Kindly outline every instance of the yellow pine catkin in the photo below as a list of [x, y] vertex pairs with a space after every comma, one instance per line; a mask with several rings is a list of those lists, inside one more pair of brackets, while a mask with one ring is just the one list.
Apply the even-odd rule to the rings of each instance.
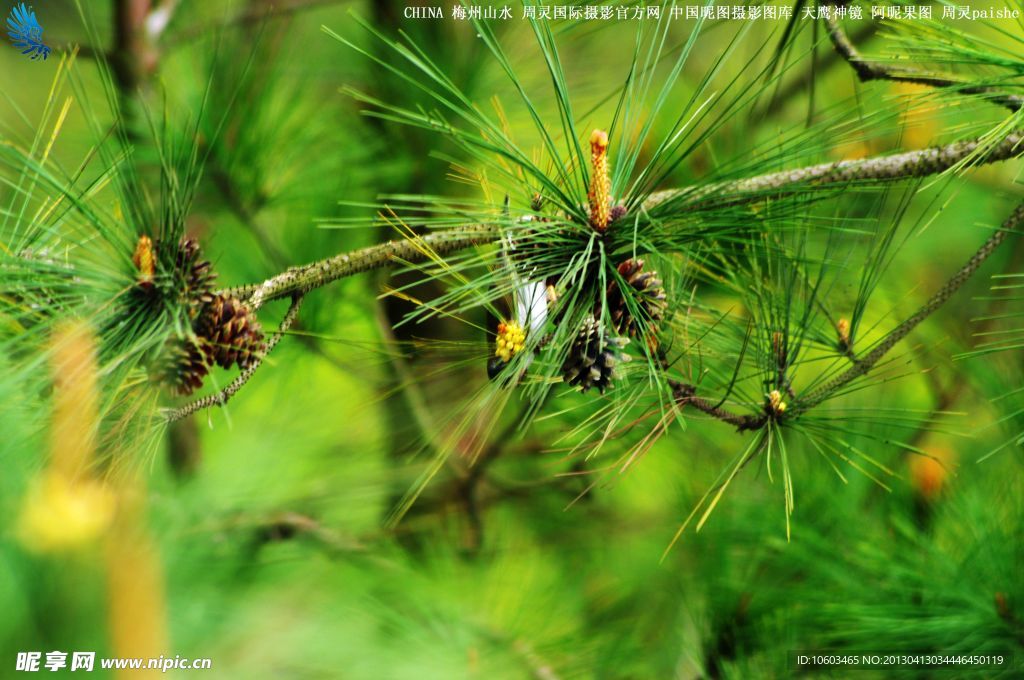
[[850, 323], [846, 318], [841, 318], [837, 323], [836, 327], [839, 340], [840, 348], [845, 349], [850, 346]]
[[78, 321], [59, 325], [52, 338], [50, 358], [54, 377], [50, 434], [50, 454], [48, 464], [31, 483], [22, 505], [17, 532], [22, 544], [33, 553], [54, 553], [72, 550], [92, 544], [107, 530], [115, 511], [115, 498], [110, 488], [92, 475], [99, 421], [99, 394], [95, 336], [86, 323]]
[[[108, 627], [108, 634], [114, 655], [121, 657], [139, 657], [154, 658], [167, 654], [169, 634], [167, 628], [166, 583], [158, 547], [149, 532], [146, 522], [145, 499], [146, 492], [142, 481], [135, 477], [120, 480], [118, 511], [110, 529], [103, 558], [105, 567]], [[114, 676], [119, 680], [157, 677], [152, 670], [122, 669]]]
[[783, 334], [779, 331], [772, 332], [772, 346], [775, 359], [778, 366], [784, 368], [786, 363], [786, 354]]
[[522, 325], [514, 321], [500, 323], [498, 326], [495, 354], [501, 360], [506, 363], [525, 347], [526, 333]]
[[138, 281], [141, 286], [145, 287], [152, 286], [155, 273], [155, 253], [152, 241], [148, 236], [143, 235], [139, 239], [133, 255], [132, 260], [138, 271]]
[[604, 232], [607, 228], [610, 218], [610, 193], [611, 189], [609, 176], [607, 151], [608, 145], [608, 134], [601, 130], [594, 130], [590, 139], [592, 167], [591, 181], [588, 193], [591, 226], [599, 232]]

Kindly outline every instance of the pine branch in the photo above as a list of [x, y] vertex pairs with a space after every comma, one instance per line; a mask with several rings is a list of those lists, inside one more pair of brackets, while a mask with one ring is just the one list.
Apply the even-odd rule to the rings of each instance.
[[922, 307], [893, 330], [872, 350], [865, 356], [856, 360], [853, 366], [835, 378], [799, 400], [791, 411], [793, 415], [808, 411], [821, 403], [852, 381], [866, 374], [901, 340], [905, 337], [918, 325], [943, 305], [963, 285], [1010, 234], [1017, 233], [1017, 229], [1024, 220], [1024, 204], [1021, 204], [1007, 219], [996, 233], [991, 236], [956, 274]]
[[862, 56], [850, 40], [833, 14], [825, 19], [828, 28], [829, 36], [837, 53], [853, 68], [861, 81], [884, 80], [911, 83], [940, 88], [947, 88], [966, 95], [977, 95], [987, 100], [1016, 112], [1024, 106], [1024, 97], [1008, 94], [995, 88], [984, 86], [971, 86], [955, 80], [930, 74], [921, 70], [902, 67], [886, 66], [869, 61]]
[[673, 390], [673, 398], [680, 407], [691, 406], [702, 412], [728, 424], [735, 426], [739, 431], [756, 430], [764, 426], [768, 420], [767, 415], [737, 414], [723, 408], [721, 403], [715, 404], [708, 400], [697, 396], [695, 386], [674, 381], [668, 382]]
[[[941, 173], [974, 154], [982, 143], [979, 138], [914, 151], [859, 160], [846, 160], [762, 175], [742, 180], [705, 186], [662, 191], [651, 195], [642, 207], [646, 210], [678, 197], [687, 197], [686, 206], [756, 201], [768, 193], [794, 194], [811, 186], [843, 185], [855, 181], [892, 181]], [[388, 242], [341, 254], [302, 266], [289, 269], [260, 283], [230, 288], [220, 292], [242, 299], [254, 312], [267, 302], [288, 297], [299, 302], [304, 294], [342, 278], [388, 266], [394, 261], [418, 262], [498, 240], [501, 231], [497, 225], [484, 224], [437, 232], [404, 240]], [[801, 411], [811, 408], [851, 380], [864, 374], [900, 339], [945, 301], [973, 272], [1005, 237], [1005, 231], [996, 234], [965, 268], [937, 296], [934, 308], [921, 312], [892, 334], [893, 342], [879, 352], [880, 348], [858, 361], [844, 374], [803, 400]], [[691, 406], [741, 430], [758, 429], [767, 422], [766, 416], [733, 414], [695, 395], [691, 385], [675, 385], [677, 404]], [[172, 420], [209, 406], [222, 404], [244, 385], [258, 366], [257, 362], [223, 391], [170, 413]], [[976, 163], [990, 163], [1017, 157], [1024, 133], [1014, 132], [980, 156]], [[1013, 223], [1004, 229], [1012, 230], [1017, 224]], [[276, 344], [280, 333], [271, 341]]]
[[219, 392], [209, 395], [177, 409], [164, 409], [162, 413], [166, 421], [171, 422], [179, 420], [199, 411], [214, 406], [222, 406], [245, 385], [294, 322], [297, 317], [303, 298], [302, 294], [294, 294], [291, 304], [277, 330], [270, 338], [263, 353], [225, 388]]
[[[856, 181], [892, 181], [929, 176], [948, 170], [975, 153], [984, 142], [979, 138], [907, 152], [858, 160], [846, 160], [767, 174], [730, 182], [666, 190], [652, 194], [642, 205], [647, 211], [669, 200], [687, 196], [686, 207], [757, 201], [766, 193], [795, 194], [808, 188], [846, 184]], [[338, 255], [306, 265], [289, 269], [260, 283], [234, 287], [223, 291], [248, 302], [255, 311], [266, 302], [313, 290], [339, 279], [390, 265], [394, 259], [418, 263], [433, 255], [443, 255], [498, 240], [500, 230], [494, 225], [473, 225], [456, 230], [436, 232], [411, 240], [393, 241]], [[980, 165], [1014, 158], [1024, 152], [1024, 130], [1009, 134], [975, 161]]]
[[[252, 235], [260, 248], [275, 267], [285, 267], [288, 259], [283, 251], [273, 240], [258, 218], [259, 207], [252, 208], [244, 201], [236, 189], [235, 184], [230, 174], [217, 163], [216, 169], [209, 174], [212, 182], [220, 192], [228, 208]], [[316, 337], [299, 333], [297, 339], [336, 368], [343, 371], [347, 370], [338, 359], [328, 352]], [[301, 323], [296, 323], [293, 330], [302, 331]]]
[[[959, 381], [951, 381], [942, 386], [937, 376], [934, 380], [938, 387], [932, 390], [938, 394], [937, 399], [924, 423], [932, 422], [950, 410], [967, 393]], [[995, 328], [998, 320], [1014, 300], [1009, 297], [997, 297], [989, 300], [985, 310], [976, 320], [981, 322], [971, 330], [974, 336], [983, 335]], [[1024, 249], [1018, 247], [1000, 270], [1005, 274], [1019, 272], [1024, 265]], [[920, 446], [925, 437], [933, 431], [930, 427], [922, 426], [911, 436], [909, 443], [914, 447]]]
[[350, 252], [341, 254], [303, 266], [292, 268], [261, 283], [228, 289], [226, 292], [246, 302], [253, 311], [258, 310], [266, 302], [298, 294], [303, 294], [339, 279], [388, 266], [396, 259], [409, 262], [420, 262], [434, 256], [441, 256], [460, 250], [494, 241], [499, 238], [498, 228], [493, 225], [475, 225], [456, 230], [448, 230], [399, 241], [392, 241]]
[[[765, 105], [754, 111], [751, 119], [756, 120], [774, 115], [780, 112], [784, 106], [800, 95], [809, 88], [813, 88], [812, 79], [816, 73], [820, 76], [830, 70], [833, 66], [842, 62], [842, 57], [832, 49], [819, 58], [816, 54], [812, 59], [813, 68], [790, 80], [775, 91]], [[854, 34], [854, 38], [858, 43], [870, 39], [877, 31], [880, 24], [877, 20], [865, 24]]]
[[[756, 201], [767, 193], [778, 196], [798, 193], [812, 187], [819, 187], [871, 181], [893, 181], [931, 176], [948, 170], [974, 155], [988, 143], [986, 139], [976, 138], [918, 150], [857, 160], [845, 160], [770, 173], [745, 179], [709, 185], [666, 190], [652, 194], [643, 206], [648, 209], [670, 200], [687, 199], [683, 204], [686, 208]], [[1014, 158], [1024, 153], [1024, 129], [1009, 134], [975, 159], [977, 164], [987, 164]]]

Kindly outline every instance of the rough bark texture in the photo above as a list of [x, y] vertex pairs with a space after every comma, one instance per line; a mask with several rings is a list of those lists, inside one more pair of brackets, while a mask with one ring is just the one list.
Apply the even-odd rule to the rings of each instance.
[[304, 293], [339, 279], [390, 265], [395, 260], [418, 262], [425, 260], [432, 254], [441, 255], [494, 241], [499, 237], [498, 227], [490, 225], [479, 225], [456, 230], [437, 232], [413, 239], [392, 241], [335, 256], [303, 266], [292, 268], [259, 284], [229, 289], [229, 293], [247, 302], [252, 310], [260, 308], [265, 302]]

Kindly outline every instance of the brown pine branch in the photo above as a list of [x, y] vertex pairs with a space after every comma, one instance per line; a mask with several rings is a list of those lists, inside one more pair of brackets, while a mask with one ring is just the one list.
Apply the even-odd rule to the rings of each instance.
[[648, 209], [670, 200], [679, 199], [681, 207], [688, 209], [705, 206], [751, 202], [762, 199], [767, 195], [778, 197], [804, 192], [811, 188], [848, 185], [855, 182], [894, 181], [932, 176], [949, 170], [973, 156], [976, 164], [989, 164], [1017, 157], [1024, 153], [1024, 130], [1017, 130], [1007, 135], [1003, 140], [978, 154], [987, 143], [986, 139], [977, 138], [911, 151], [856, 160], [844, 160], [765, 174], [745, 179], [700, 186], [666, 190], [652, 194], [643, 206]]
[[148, 39], [145, 23], [152, 9], [151, 0], [113, 0], [114, 42], [109, 52], [110, 64], [120, 99], [122, 118], [129, 118], [130, 102], [144, 81], [146, 75], [152, 72], [156, 65], [157, 57]]
[[865, 59], [859, 52], [833, 15], [830, 15], [825, 19], [830, 39], [838, 55], [844, 59], [854, 70], [861, 81], [883, 80], [916, 84], [945, 89], [949, 89], [965, 95], [975, 95], [1016, 112], [1024, 106], [1024, 97], [1008, 94], [992, 87], [968, 85], [950, 78], [932, 74], [916, 69], [884, 65]]
[[956, 274], [915, 313], [900, 324], [866, 355], [857, 359], [851, 367], [838, 376], [798, 400], [791, 412], [795, 415], [812, 409], [854, 380], [867, 374], [893, 347], [916, 327], [944, 304], [970, 278], [1009, 235], [1016, 233], [1024, 219], [1024, 203], [1008, 217], [999, 230], [990, 237]]
[[[918, 150], [858, 160], [847, 160], [770, 173], [746, 179], [703, 186], [666, 190], [652, 194], [643, 205], [643, 209], [650, 209], [671, 199], [687, 198], [682, 204], [691, 209], [697, 205], [722, 204], [757, 201], [769, 193], [780, 195], [794, 194], [812, 187], [847, 184], [857, 181], [893, 181], [929, 176], [949, 170], [976, 153], [985, 140], [972, 139]], [[442, 255], [496, 241], [501, 237], [496, 225], [472, 225], [463, 228], [436, 232], [410, 240], [392, 241], [339, 255], [285, 271], [262, 282], [228, 289], [223, 291], [248, 302], [257, 310], [263, 303], [316, 289], [341, 278], [388, 266], [395, 260], [419, 263], [431, 255]], [[976, 158], [977, 164], [988, 164], [1013, 158], [1024, 153], [1024, 132], [1018, 130]]]
[[[814, 66], [780, 86], [772, 95], [766, 104], [754, 111], [751, 118], [755, 120], [768, 117], [777, 114], [790, 102], [795, 98], [800, 96], [809, 88], [813, 88], [812, 78], [822, 75], [836, 65], [842, 63], [843, 59], [835, 50], [825, 52], [822, 56], [811, 57], [817, 62], [812, 62]], [[860, 27], [853, 37], [858, 43], [870, 39], [877, 31], [880, 24], [876, 21], [866, 23]]]
[[722, 403], [716, 404], [704, 398], [696, 396], [696, 386], [675, 381], [669, 381], [676, 404], [681, 407], [690, 406], [716, 419], [736, 427], [739, 431], [756, 430], [762, 428], [768, 421], [767, 414], [738, 414], [723, 408]]
[[[959, 380], [953, 380], [943, 383], [934, 371], [929, 373], [933, 382], [933, 391], [937, 396], [928, 416], [923, 422], [928, 423], [948, 413], [967, 392]], [[1011, 302], [1013, 298], [999, 297], [989, 301], [983, 314], [979, 317], [980, 323], [972, 330], [972, 334], [977, 336], [993, 329], [999, 316]], [[1017, 248], [1001, 269], [1003, 273], [1018, 272], [1024, 264], [1024, 249]], [[926, 426], [921, 426], [911, 436], [908, 443], [914, 447], [919, 447], [925, 438], [932, 430]]]
[[[663, 191], [650, 196], [642, 208], [649, 209], [669, 200], [686, 196], [685, 205], [691, 208], [698, 204], [747, 202], [762, 199], [766, 193], [793, 194], [811, 187], [848, 184], [855, 181], [895, 181], [938, 174], [955, 166], [977, 152], [983, 141], [974, 139], [919, 150], [859, 160], [840, 161], [762, 175], [742, 180], [705, 186]], [[221, 291], [245, 301], [253, 312], [269, 301], [291, 296], [296, 303], [307, 293], [342, 278], [389, 266], [395, 261], [414, 263], [497, 241], [501, 230], [495, 225], [483, 224], [436, 232], [422, 236], [388, 242], [341, 254], [302, 266], [291, 268], [260, 283], [240, 286]], [[848, 371], [804, 399], [798, 406], [802, 411], [811, 408], [851, 380], [868, 372], [889, 349], [954, 293], [1015, 226], [1016, 222], [992, 237], [970, 263], [921, 311], [902, 325], [880, 346], [854, 364]], [[690, 405], [741, 430], [758, 429], [768, 421], [766, 416], [733, 414], [695, 395], [691, 386], [679, 385], [674, 387], [679, 405]], [[258, 366], [258, 362], [222, 392], [168, 413], [172, 420], [213, 405], [221, 405], [243, 385]], [[1019, 156], [1024, 135], [1018, 130], [976, 158], [978, 164], [995, 162]]]
[[408, 239], [391, 241], [338, 255], [303, 266], [291, 268], [261, 283], [233, 288], [224, 291], [246, 302], [254, 312], [266, 302], [308, 292], [342, 278], [389, 266], [396, 260], [407, 262], [421, 262], [434, 256], [441, 256], [471, 247], [496, 241], [499, 237], [499, 229], [493, 225], [476, 225], [468, 227], [437, 232]]
[[[285, 253], [274, 241], [260, 220], [259, 207], [252, 207], [244, 201], [239, 193], [231, 176], [218, 163], [216, 168], [210, 173], [211, 181], [221, 194], [228, 208], [255, 239], [259, 247], [275, 267], [285, 267], [288, 259]], [[292, 328], [296, 332], [295, 337], [315, 353], [336, 368], [343, 371], [349, 371], [337, 358], [327, 351], [318, 338], [297, 332], [304, 330], [298, 320]]]

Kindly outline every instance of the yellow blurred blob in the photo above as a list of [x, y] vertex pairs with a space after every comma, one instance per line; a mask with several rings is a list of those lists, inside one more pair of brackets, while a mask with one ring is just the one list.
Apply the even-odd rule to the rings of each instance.
[[18, 525], [18, 536], [22, 544], [31, 551], [39, 553], [68, 551], [94, 543], [109, 528], [116, 505], [115, 495], [103, 483], [90, 480], [72, 481], [60, 473], [45, 472], [32, 485], [25, 497]]
[[94, 334], [86, 323], [80, 321], [63, 324], [56, 329], [51, 340], [51, 364], [54, 380], [49, 464], [30, 485], [23, 502], [17, 528], [20, 542], [33, 552], [53, 552], [73, 549], [94, 542], [110, 526], [116, 505], [115, 494], [106, 485], [92, 477], [90, 471], [94, 456], [98, 426], [98, 402], [97, 367]]
[[909, 466], [910, 480], [915, 493], [923, 499], [929, 501], [936, 500], [949, 484], [951, 472], [950, 467], [955, 464], [955, 456], [950, 449], [943, 447], [934, 447], [929, 453], [934, 457], [928, 457], [919, 455], [911, 456], [909, 460]]
[[[100, 423], [98, 370], [95, 335], [88, 324], [79, 320], [56, 327], [50, 342], [50, 361], [54, 386], [47, 466], [29, 486], [17, 523], [17, 538], [29, 551], [56, 555], [89, 546], [103, 545], [102, 562], [106, 575], [110, 638], [115, 655], [123, 657], [158, 657], [167, 651], [166, 608], [164, 598], [164, 579], [158, 552], [145, 524], [145, 488], [138, 480], [128, 473], [102, 481], [95, 474], [98, 435]], [[160, 671], [145, 669], [122, 669], [115, 674], [119, 678], [158, 677]]]
[[[106, 543], [107, 598], [110, 639], [117, 656], [128, 657], [157, 657], [168, 653], [168, 639], [164, 576], [159, 554], [145, 524], [145, 494], [141, 484], [126, 482], [120, 489], [120, 503]], [[118, 671], [117, 678], [162, 677], [158, 671], [144, 669]]]

